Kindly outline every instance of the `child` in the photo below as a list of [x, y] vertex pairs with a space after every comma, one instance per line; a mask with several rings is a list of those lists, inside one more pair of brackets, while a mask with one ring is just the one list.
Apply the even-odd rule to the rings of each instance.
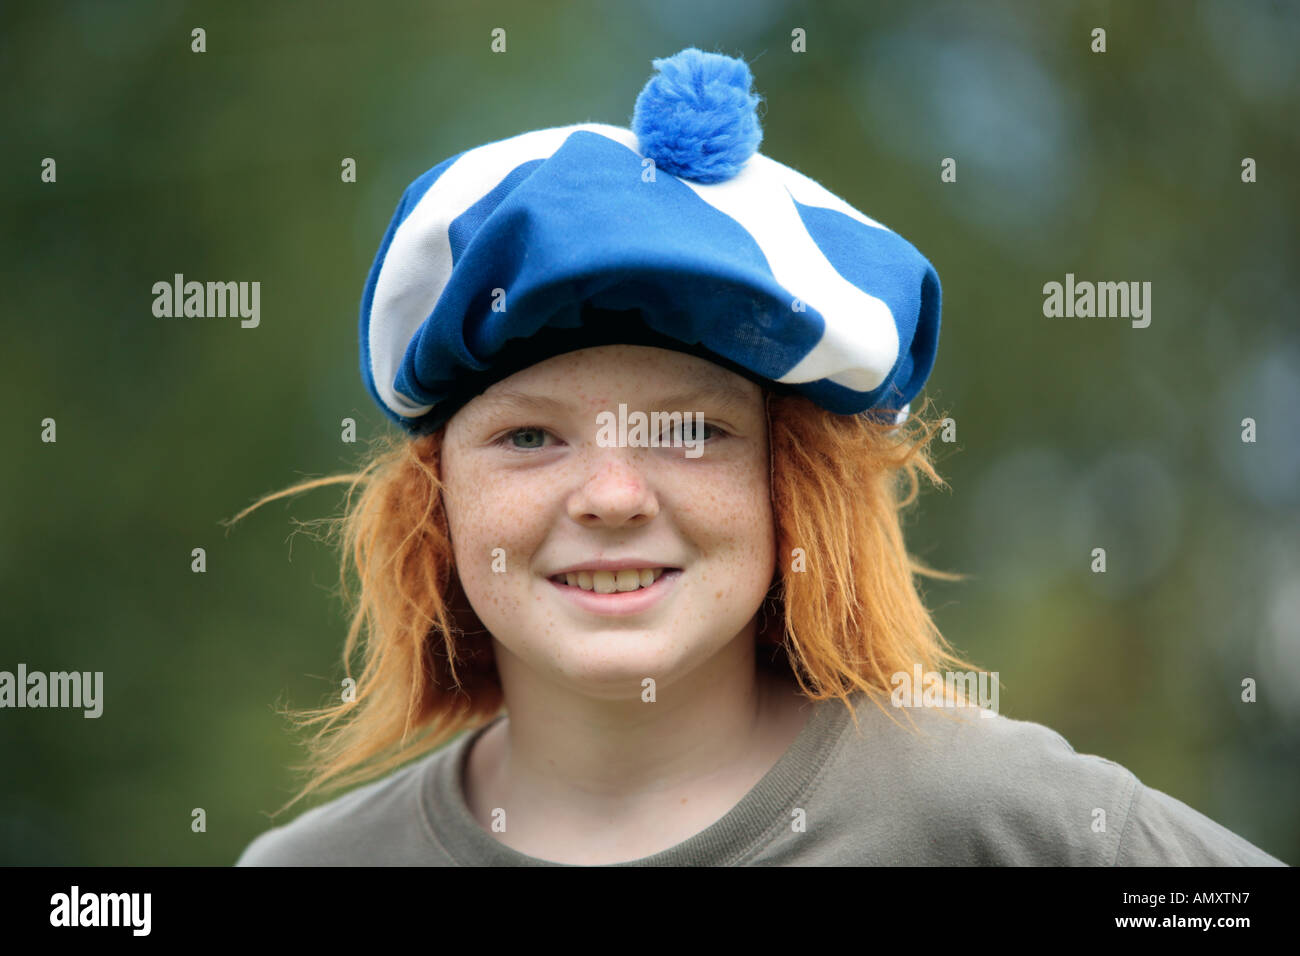
[[239, 865], [1275, 864], [1281, 862], [1108, 760], [1080, 754], [1049, 728], [996, 715], [954, 684], [901, 696], [907, 678], [971, 666], [952, 653], [919, 598], [912, 576], [953, 577], [921, 566], [905, 550], [898, 512], [916, 498], [920, 474], [941, 483], [925, 452], [938, 423], [910, 410], [933, 366], [940, 322], [940, 283], [916, 248], [804, 176], [755, 152], [762, 138], [746, 63], [691, 48], [663, 61], [637, 100], [630, 130], [595, 123], [534, 131], [458, 154], [418, 178], [404, 194], [365, 285], [360, 326], [362, 375], [373, 398], [407, 433], [357, 475], [309, 482], [265, 499], [341, 480], [366, 487], [342, 523], [363, 590], [343, 654], [348, 665], [364, 628], [364, 669], [339, 704], [312, 713], [315, 776], [297, 797], [397, 770], [257, 837]]

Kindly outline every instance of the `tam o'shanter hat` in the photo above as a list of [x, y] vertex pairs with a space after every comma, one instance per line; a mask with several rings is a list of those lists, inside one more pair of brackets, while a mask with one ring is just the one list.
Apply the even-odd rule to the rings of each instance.
[[936, 270], [911, 244], [802, 174], [755, 151], [762, 138], [749, 67], [741, 60], [692, 48], [652, 63], [657, 71], [638, 96], [630, 129], [593, 122], [536, 130], [460, 152], [427, 171], [406, 188], [364, 285], [360, 321], [361, 372], [368, 390], [388, 417], [416, 435], [434, 431], [490, 384], [558, 353], [610, 343], [653, 345], [701, 356], [777, 392], [801, 394], [837, 415], [867, 413], [900, 423], [932, 370], [939, 336], [941, 290]]

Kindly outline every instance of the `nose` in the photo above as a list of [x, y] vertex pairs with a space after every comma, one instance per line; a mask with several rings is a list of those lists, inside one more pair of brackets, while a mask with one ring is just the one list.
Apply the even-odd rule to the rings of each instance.
[[568, 503], [569, 514], [575, 521], [586, 526], [635, 527], [652, 520], [660, 511], [657, 496], [643, 474], [630, 459], [627, 449], [612, 450], [599, 464], [596, 471], [571, 497]]

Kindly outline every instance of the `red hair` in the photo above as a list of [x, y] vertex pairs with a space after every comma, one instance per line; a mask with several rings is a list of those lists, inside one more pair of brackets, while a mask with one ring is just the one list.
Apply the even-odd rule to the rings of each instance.
[[[862, 690], [891, 717], [890, 676], [919, 664], [927, 671], [973, 666], [953, 654], [923, 603], [916, 575], [956, 581], [963, 576], [929, 569], [906, 552], [900, 513], [918, 498], [920, 474], [944, 488], [926, 449], [942, 421], [926, 421], [929, 402], [902, 426], [829, 413], [803, 397], [765, 392], [770, 443], [771, 497], [777, 537], [777, 572], [759, 614], [758, 644], [773, 650], [771, 665], [783, 668], [810, 701], [838, 697], [853, 712], [848, 695]], [[298, 727], [319, 726], [309, 741], [308, 782], [282, 811], [317, 789], [327, 792], [377, 776], [495, 717], [506, 704], [496, 670], [491, 637], [470, 607], [457, 577], [442, 495], [439, 465], [444, 428], [418, 439], [387, 433], [361, 472], [311, 480], [265, 496], [235, 516], [231, 524], [271, 500], [327, 485], [350, 482], [344, 515], [324, 521], [344, 539], [341, 581], [346, 594], [349, 558], [361, 586], [343, 651], [344, 672], [351, 677], [354, 658], [361, 658], [354, 698], [290, 715]]]

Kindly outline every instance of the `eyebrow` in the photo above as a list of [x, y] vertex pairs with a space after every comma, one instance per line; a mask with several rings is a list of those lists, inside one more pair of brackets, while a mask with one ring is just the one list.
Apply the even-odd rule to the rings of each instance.
[[[729, 383], [715, 382], [702, 385], [661, 398], [650, 404], [655, 407], [669, 409], [687, 406], [706, 400], [712, 400], [725, 408], [746, 409], [752, 401], [749, 395]], [[490, 395], [481, 396], [485, 403], [495, 407], [561, 413], [574, 411], [576, 404], [546, 396], [540, 396], [504, 387]]]

